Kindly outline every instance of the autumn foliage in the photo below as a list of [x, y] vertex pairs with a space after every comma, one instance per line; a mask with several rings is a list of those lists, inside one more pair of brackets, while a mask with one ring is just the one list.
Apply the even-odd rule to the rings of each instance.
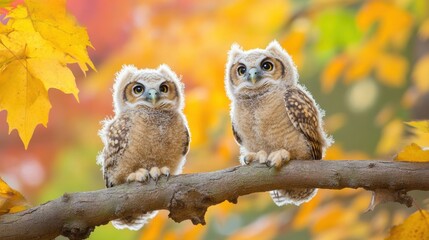
[[51, 106], [48, 96], [48, 90], [52, 88], [58, 89], [65, 93], [72, 94], [78, 99], [78, 91], [72, 71], [68, 68], [66, 64], [78, 63], [82, 71], [87, 71], [89, 66], [94, 69], [94, 66], [89, 57], [86, 48], [90, 46], [89, 38], [85, 29], [78, 26], [73, 17], [69, 16], [65, 10], [65, 1], [56, 1], [26, 1], [24, 5], [20, 5], [10, 10], [6, 16], [7, 24], [1, 25], [0, 34], [1, 69], [0, 82], [1, 87], [0, 92], [1, 97], [0, 108], [8, 111], [8, 122], [10, 131], [16, 128], [26, 148], [33, 134], [35, 127], [39, 124], [47, 125], [49, 112]]
[[[423, 162], [429, 161], [429, 68], [429, 3], [425, 0], [403, 1], [390, 0], [346, 1], [324, 0], [297, 1], [287, 0], [262, 1], [258, 0], [211, 1], [207, 0], [163, 1], [101, 1], [28, 0], [2, 2], [3, 23], [0, 27], [0, 112], [0, 150], [0, 214], [15, 212], [29, 207], [21, 193], [9, 187], [3, 180], [23, 192], [34, 205], [55, 198], [66, 192], [91, 190], [103, 188], [102, 177], [94, 159], [102, 145], [97, 135], [99, 121], [112, 114], [110, 90], [115, 73], [125, 64], [134, 64], [139, 67], [155, 67], [165, 62], [181, 75], [186, 85], [186, 113], [192, 135], [191, 150], [185, 169], [187, 173], [217, 170], [238, 164], [238, 148], [232, 136], [229, 117], [229, 103], [224, 90], [224, 69], [227, 51], [234, 41], [246, 48], [264, 47], [273, 39], [277, 39], [292, 56], [299, 70], [301, 83], [306, 85], [322, 108], [326, 110], [325, 127], [337, 142], [327, 151], [326, 160], [347, 159], [388, 159]], [[91, 235], [91, 239], [119, 238], [124, 239], [285, 239], [422, 239], [429, 238], [429, 204], [426, 192], [412, 192], [415, 204], [411, 209], [392, 203], [379, 205], [371, 212], [366, 213], [371, 195], [363, 190], [344, 189], [340, 191], [321, 190], [313, 200], [300, 206], [275, 207], [267, 194], [256, 194], [239, 199], [239, 204], [222, 203], [207, 212], [207, 226], [194, 226], [189, 223], [176, 224], [167, 219], [167, 213], [161, 213], [140, 232], [117, 231], [109, 225], [100, 227]], [[74, 95], [79, 104], [71, 98], [51, 89]], [[48, 128], [35, 128], [40, 124]], [[15, 130], [24, 144], [24, 149]]]

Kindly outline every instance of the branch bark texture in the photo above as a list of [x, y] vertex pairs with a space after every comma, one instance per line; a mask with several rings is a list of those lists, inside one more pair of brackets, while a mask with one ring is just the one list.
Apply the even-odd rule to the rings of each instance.
[[106, 224], [111, 220], [137, 213], [164, 209], [170, 211], [169, 217], [178, 222], [189, 219], [195, 224], [205, 224], [204, 216], [208, 207], [227, 200], [235, 203], [238, 197], [257, 192], [263, 192], [276, 189], [295, 188], [322, 188], [326, 189], [363, 188], [369, 190], [385, 190], [405, 193], [411, 190], [429, 190], [429, 163], [416, 163], [369, 160], [361, 161], [292, 161], [280, 170], [270, 169], [263, 165], [256, 163], [249, 166], [239, 166], [215, 172], [188, 174], [170, 177], [168, 181], [164, 178], [156, 184], [152, 181], [147, 184], [133, 183], [91, 192], [65, 193], [62, 197], [27, 210], [22, 212], [0, 216], [0, 239], [52, 239], [61, 234], [72, 239], [81, 239], [89, 236], [96, 226]]

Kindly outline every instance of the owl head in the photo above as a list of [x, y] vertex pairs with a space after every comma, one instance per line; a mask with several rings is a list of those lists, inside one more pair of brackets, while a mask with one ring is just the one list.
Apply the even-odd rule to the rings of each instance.
[[248, 98], [254, 96], [260, 95], [275, 89], [280, 87], [278, 86], [286, 87], [289, 85], [294, 85], [297, 83], [298, 75], [297, 70], [289, 54], [282, 48], [278, 42], [274, 40], [264, 49], [253, 49], [245, 51], [237, 44], [233, 44], [229, 52], [228, 61], [226, 67], [225, 84], [228, 95], [231, 99], [239, 97], [244, 97]]
[[161, 110], [182, 110], [184, 103], [184, 86], [178, 77], [167, 65], [163, 64], [156, 69], [138, 69], [132, 65], [124, 65], [121, 71], [117, 73], [113, 89], [114, 109], [115, 113], [117, 114], [126, 110], [142, 108]]

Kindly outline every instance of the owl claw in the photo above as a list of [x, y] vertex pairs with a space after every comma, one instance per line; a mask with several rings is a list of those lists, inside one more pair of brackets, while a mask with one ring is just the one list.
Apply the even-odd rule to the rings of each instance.
[[165, 175], [167, 177], [167, 181], [169, 180], [170, 174], [170, 169], [167, 167], [165, 166], [160, 169], [162, 175]]
[[290, 160], [290, 154], [287, 150], [283, 149], [280, 149], [280, 150], [272, 152], [270, 154], [268, 157], [266, 164], [271, 168], [272, 167], [279, 168], [286, 162]]
[[127, 178], [127, 182], [134, 182], [136, 179], [136, 173], [134, 172], [130, 174], [129, 174]]
[[148, 180], [149, 175], [149, 171], [147, 169], [141, 168], [136, 172], [136, 180], [140, 182], [144, 182]]
[[149, 176], [149, 171], [147, 169], [141, 168], [136, 171], [128, 175], [127, 180], [127, 182], [135, 182], [133, 181], [143, 182], [147, 181]]
[[256, 161], [260, 162], [261, 163], [265, 163], [267, 160], [267, 153], [264, 151], [262, 150], [256, 153], [254, 152], [250, 152], [246, 154], [243, 158], [243, 162], [245, 165], [249, 165], [251, 162]]
[[167, 177], [167, 181], [168, 181], [170, 174], [170, 169], [167, 167], [165, 166], [161, 168], [156, 167], [152, 167], [149, 172], [150, 177], [154, 180], [156, 184], [157, 184], [161, 176], [163, 175]]
[[254, 152], [250, 152], [248, 153], [243, 157], [242, 158], [242, 165], [248, 165], [256, 159], [256, 153]]
[[149, 173], [149, 174], [154, 181], [155, 179], [156, 184], [158, 180], [158, 179], [161, 174], [161, 170], [157, 167], [152, 167]]

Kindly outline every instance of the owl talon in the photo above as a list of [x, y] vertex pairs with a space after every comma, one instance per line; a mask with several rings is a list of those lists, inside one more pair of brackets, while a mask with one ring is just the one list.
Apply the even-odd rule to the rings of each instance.
[[157, 167], [152, 167], [149, 172], [150, 177], [157, 182], [159, 177], [161, 174], [161, 170]]
[[144, 182], [148, 180], [149, 172], [149, 171], [143, 168], [141, 168], [136, 171], [128, 175], [127, 180], [127, 182], [133, 182], [137, 181], [140, 182]]
[[149, 171], [147, 169], [141, 168], [135, 172], [136, 176], [136, 181], [143, 182], [147, 181], [149, 176]]
[[290, 160], [290, 154], [287, 150], [283, 149], [273, 152], [271, 152], [267, 160], [267, 164], [270, 168], [272, 167], [279, 168], [286, 162]]
[[256, 157], [257, 154], [254, 152], [250, 152], [246, 154], [242, 159], [242, 165], [248, 165], [252, 162], [255, 161]]
[[242, 159], [242, 161], [245, 165], [249, 165], [251, 162], [258, 161], [259, 163], [263, 163], [267, 162], [267, 153], [263, 150], [261, 150], [257, 152], [250, 152], [245, 155]]
[[162, 175], [169, 176], [170, 174], [170, 169], [167, 167], [165, 166], [161, 168], [160, 171]]
[[136, 178], [136, 173], [134, 172], [130, 174], [129, 174], [127, 178], [127, 182], [130, 183], [130, 182], [134, 182]]

